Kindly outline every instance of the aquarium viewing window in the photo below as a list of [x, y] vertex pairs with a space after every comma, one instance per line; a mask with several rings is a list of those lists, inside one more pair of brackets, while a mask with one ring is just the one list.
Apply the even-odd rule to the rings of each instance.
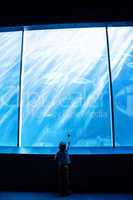
[[126, 152], [128, 147], [133, 147], [133, 56], [133, 26], [100, 26], [98, 27], [86, 25], [77, 25], [68, 24], [67, 26], [63, 25], [39, 26], [23, 27], [18, 30], [13, 29], [4, 30], [0, 31], [0, 146], [7, 149], [11, 147], [22, 149], [41, 149], [46, 150], [52, 148], [56, 149], [60, 141], [67, 141], [67, 135], [70, 134], [71, 144], [71, 149], [79, 149], [87, 152], [87, 149], [99, 149], [99, 153], [103, 149], [111, 149], [115, 151], [118, 147], [123, 147]]

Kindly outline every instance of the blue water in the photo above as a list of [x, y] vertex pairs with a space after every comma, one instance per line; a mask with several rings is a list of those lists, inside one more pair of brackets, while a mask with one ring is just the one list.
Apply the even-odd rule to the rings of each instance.
[[17, 31], [15, 32], [1, 32], [0, 35], [0, 146], [16, 146], [17, 144], [18, 121], [18, 108], [19, 84], [20, 64], [21, 46], [22, 31]]
[[25, 31], [24, 37], [24, 48], [23, 65], [22, 86], [23, 90], [22, 95], [22, 146], [41, 146], [48, 147], [57, 146], [61, 140], [67, 140], [67, 134], [70, 133], [71, 137], [71, 145], [80, 147], [97, 146], [111, 146], [112, 144], [110, 122], [109, 84], [106, 36], [105, 28], [77, 28], [75, 29], [66, 29]]
[[126, 27], [112, 28], [114, 27], [110, 28], [109, 29], [110, 52], [111, 60], [112, 73], [113, 91], [114, 103], [115, 125], [115, 129], [116, 145], [119, 146], [133, 146], [133, 27]]
[[[34, 147], [55, 148], [61, 140], [67, 141], [67, 135], [70, 134], [71, 146], [83, 150], [89, 147], [112, 147], [112, 134], [111, 123], [109, 79], [108, 66], [107, 46], [106, 39], [106, 31], [103, 26], [102, 28], [78, 28], [35, 30], [24, 31], [24, 39], [22, 61], [22, 87], [20, 111], [20, 143], [22, 147]], [[133, 146], [133, 59], [133, 27], [111, 27], [108, 28], [111, 69], [113, 92], [115, 136], [115, 142], [116, 146]], [[13, 31], [11, 32], [1, 32], [0, 35], [0, 124], [0, 146], [16, 146], [18, 134], [18, 105], [20, 86], [20, 73], [22, 31]]]

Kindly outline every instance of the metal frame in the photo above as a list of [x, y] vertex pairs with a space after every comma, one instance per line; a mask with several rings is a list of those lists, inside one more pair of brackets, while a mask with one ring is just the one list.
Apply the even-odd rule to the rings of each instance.
[[69, 23], [71, 22], [65, 23], [53, 23], [45, 24], [31, 25], [25, 25], [9, 26], [0, 26], [0, 32], [10, 32], [17, 31], [36, 30], [53, 29], [58, 29], [81, 28], [91, 28], [99, 27], [103, 28], [108, 27], [122, 27], [133, 26], [133, 21], [118, 21], [116, 22], [112, 21], [109, 21], [105, 22], [77, 22]]
[[109, 94], [110, 98], [110, 105], [111, 121], [111, 128], [112, 136], [113, 148], [115, 148], [115, 132], [114, 117], [114, 105], [113, 96], [113, 92], [112, 77], [111, 66], [110, 53], [109, 42], [108, 27], [106, 27], [106, 34], [107, 50], [108, 64], [109, 80], [109, 88], [110, 96]]
[[85, 22], [77, 23], [79, 22], [73, 23], [61, 23], [53, 24], [55, 23], [50, 24], [46, 24], [34, 25], [30, 25], [28, 26], [29, 25], [24, 26], [24, 29], [25, 31], [38, 30], [55, 29], [61, 29], [78, 28], [96, 28], [100, 27], [98, 28], [114, 27], [131, 26], [133, 26], [133, 22], [122, 21], [120, 22]]
[[23, 52], [24, 44], [23, 46], [24, 42], [24, 30], [22, 30], [22, 34], [21, 47], [21, 52], [20, 63], [20, 67], [19, 82], [19, 94], [18, 109], [18, 128], [17, 143], [17, 147], [21, 147], [21, 114], [22, 108], [21, 104], [22, 100], [22, 72], [23, 58]]
[[22, 26], [18, 26], [14, 27], [15, 26], [11, 27], [0, 27], [0, 32], [10, 32], [19, 31], [23, 31], [24, 27]]

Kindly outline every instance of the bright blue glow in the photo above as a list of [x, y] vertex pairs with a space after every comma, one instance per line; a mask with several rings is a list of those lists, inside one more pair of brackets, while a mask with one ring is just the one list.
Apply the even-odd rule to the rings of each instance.
[[110, 51], [111, 65], [112, 71], [113, 91], [114, 99], [114, 103], [115, 125], [115, 129], [116, 145], [119, 146], [133, 146], [133, 27], [111, 27], [113, 28], [109, 28], [109, 33]]
[[73, 29], [60, 29], [25, 31], [24, 36], [23, 72], [22, 75], [22, 114], [21, 118], [22, 130], [22, 146], [43, 146], [50, 147], [57, 146], [60, 140], [66, 140], [67, 134], [71, 133], [72, 146], [81, 147], [86, 146], [111, 146], [112, 144], [110, 122], [109, 88], [108, 73], [108, 66], [106, 40], [105, 28], [77, 28]]
[[18, 32], [4, 32], [0, 33], [0, 146], [16, 146], [17, 142], [18, 128], [18, 100], [19, 82], [20, 64], [21, 44], [21, 40], [22, 34], [19, 30]]
[[[105, 148], [112, 145], [110, 122], [110, 116], [108, 70], [108, 66], [105, 28], [66, 28], [62, 29], [57, 29], [25, 31], [24, 36], [23, 68], [22, 79], [22, 102], [21, 106], [22, 112], [20, 124], [22, 127], [22, 145], [24, 148], [12, 150], [19, 153], [30, 152], [36, 153], [53, 152], [57, 150], [57, 146], [60, 140], [66, 140], [67, 133], [71, 133], [72, 143], [71, 153], [77, 152], [84, 153], [93, 153], [93, 147], [101, 147], [94, 149], [94, 153], [105, 153], [114, 152], [114, 150], [107, 149]], [[115, 152], [119, 153], [128, 152], [132, 152], [132, 148], [126, 150], [126, 146], [133, 146], [133, 58], [133, 27], [108, 27], [113, 89], [114, 108], [115, 120], [115, 130], [116, 146], [119, 147]], [[0, 35], [0, 125], [0, 146], [6, 146], [7, 151], [12, 152], [7, 146], [17, 146], [18, 126], [18, 101], [20, 65], [20, 61], [22, 34], [21, 30], [11, 32], [1, 32]], [[24, 147], [40, 147], [45, 146], [49, 148], [43, 150], [39, 148], [28, 150]], [[121, 152], [120, 146], [124, 146]], [[86, 148], [92, 146], [92, 148]]]

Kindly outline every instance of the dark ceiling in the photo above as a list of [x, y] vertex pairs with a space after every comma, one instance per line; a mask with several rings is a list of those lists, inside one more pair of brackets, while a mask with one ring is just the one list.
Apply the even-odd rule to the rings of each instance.
[[60, 4], [60, 1], [50, 0], [40, 2], [37, 0], [27, 4], [28, 0], [27, 1], [20, 1], [18, 0], [16, 4], [11, 1], [9, 3], [5, 2], [5, 5], [0, 7], [0, 26], [10, 26], [19, 25], [42, 24], [48, 23], [81, 22], [100, 22], [123, 21], [133, 21], [133, 13], [132, 8], [131, 1], [125, 0], [124, 2], [121, 0], [120, 2], [117, 0], [116, 1], [112, 0], [103, 1], [97, 0], [88, 0], [88, 3], [83, 3], [86, 1], [82, 0], [82, 4], [78, 1], [75, 2], [71, 0], [71, 2], [63, 0]]

